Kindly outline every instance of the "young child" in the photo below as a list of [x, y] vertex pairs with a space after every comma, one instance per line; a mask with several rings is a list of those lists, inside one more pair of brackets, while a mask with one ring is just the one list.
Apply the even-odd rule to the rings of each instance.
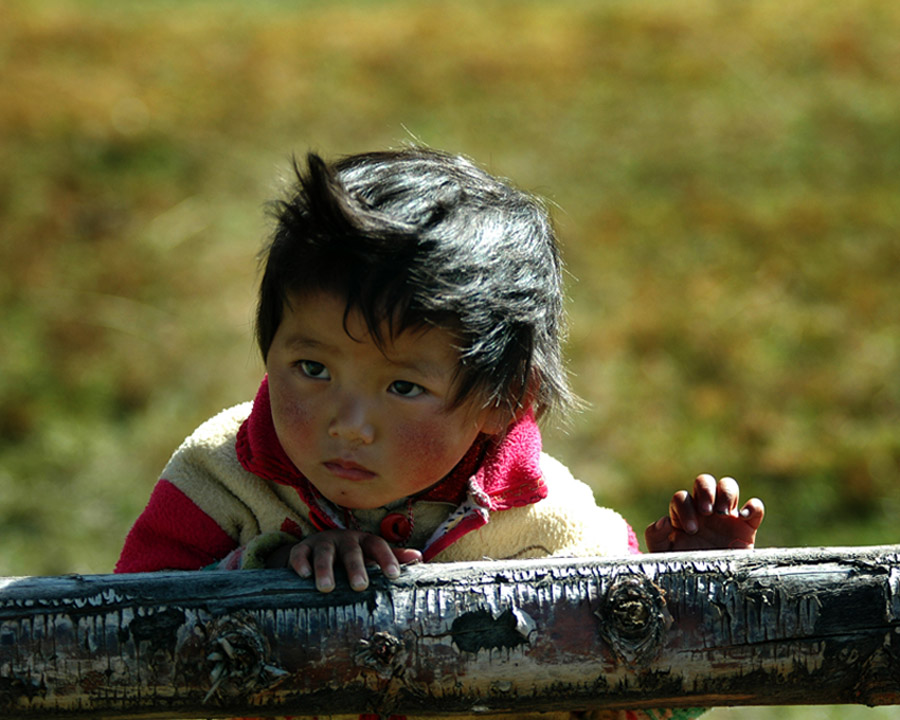
[[[267, 371], [254, 401], [225, 410], [199, 427], [175, 453], [128, 536], [116, 571], [289, 566], [327, 592], [335, 587], [335, 566], [345, 568], [352, 589], [367, 588], [367, 565], [376, 565], [390, 578], [407, 562], [452, 562], [529, 557], [621, 555], [639, 551], [633, 531], [615, 511], [596, 506], [591, 488], [573, 478], [564, 465], [542, 453], [537, 420], [550, 411], [566, 409], [573, 403], [561, 355], [563, 308], [560, 259], [548, 216], [540, 202], [479, 169], [464, 159], [423, 148], [358, 155], [328, 165], [312, 153], [286, 199], [273, 206], [276, 227], [266, 253], [256, 321], [257, 339]], [[753, 546], [764, 506], [754, 498], [740, 509], [736, 482], [701, 475], [690, 490], [674, 495], [668, 513], [645, 531], [650, 551]]]

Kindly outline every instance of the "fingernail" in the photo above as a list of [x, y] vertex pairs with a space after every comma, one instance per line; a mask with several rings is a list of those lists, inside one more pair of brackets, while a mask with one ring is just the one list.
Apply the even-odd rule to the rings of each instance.
[[694, 534], [698, 531], [698, 527], [695, 521], [689, 521], [685, 523], [685, 531], [689, 534]]
[[394, 563], [389, 565], [384, 568], [384, 573], [388, 578], [395, 579], [400, 576], [400, 567]]
[[334, 587], [334, 581], [329, 578], [323, 578], [316, 581], [317, 589], [322, 592], [326, 592], [331, 591]]
[[354, 576], [350, 581], [351, 588], [356, 591], [360, 591], [365, 589], [368, 585], [367, 579], [362, 576]]
[[704, 514], [709, 514], [712, 512], [713, 508], [712, 504], [708, 502], [702, 502], [699, 506], [699, 511]]

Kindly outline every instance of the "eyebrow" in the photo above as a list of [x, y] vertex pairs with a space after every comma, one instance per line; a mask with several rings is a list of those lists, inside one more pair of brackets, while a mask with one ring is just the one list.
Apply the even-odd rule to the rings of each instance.
[[335, 349], [333, 346], [314, 338], [304, 335], [297, 334], [289, 336], [285, 342], [285, 347], [289, 349]]
[[411, 371], [421, 376], [426, 379], [432, 379], [434, 380], [443, 379], [444, 375], [443, 368], [436, 363], [426, 360], [424, 360], [418, 363], [414, 362], [396, 362], [388, 359], [388, 362], [400, 371]]

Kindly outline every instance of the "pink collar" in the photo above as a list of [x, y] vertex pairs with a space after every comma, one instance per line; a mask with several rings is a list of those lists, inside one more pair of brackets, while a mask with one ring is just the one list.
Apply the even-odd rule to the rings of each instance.
[[[540, 468], [541, 436], [533, 414], [529, 412], [513, 423], [499, 442], [488, 436], [481, 435], [451, 473], [417, 499], [429, 501], [442, 501], [479, 510], [483, 522], [487, 522], [487, 511], [500, 511], [537, 502], [548, 495]], [[272, 419], [267, 381], [264, 377], [254, 401], [251, 413], [241, 426], [236, 439], [236, 448], [239, 461], [246, 470], [265, 479], [295, 488], [302, 499], [310, 508], [310, 521], [319, 528], [336, 527], [334, 510], [292, 463], [278, 440]]]

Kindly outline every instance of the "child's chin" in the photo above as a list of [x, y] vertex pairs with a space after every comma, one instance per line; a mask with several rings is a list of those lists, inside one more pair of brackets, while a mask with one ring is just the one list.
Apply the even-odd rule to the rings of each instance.
[[327, 500], [334, 504], [349, 510], [369, 510], [381, 507], [393, 501], [388, 499], [365, 497], [359, 497], [359, 495], [354, 493], [348, 493], [344, 494], [323, 492], [320, 488], [319, 491]]

